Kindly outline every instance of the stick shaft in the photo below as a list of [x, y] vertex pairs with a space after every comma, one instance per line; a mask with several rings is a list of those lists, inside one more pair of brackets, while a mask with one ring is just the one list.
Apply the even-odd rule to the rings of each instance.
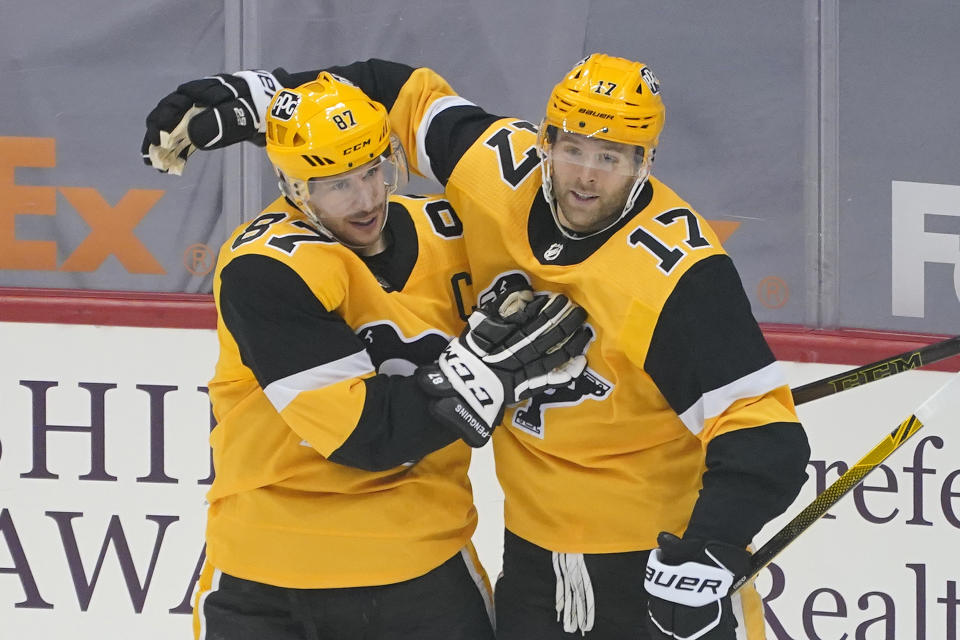
[[928, 398], [915, 412], [902, 422], [887, 436], [841, 476], [753, 554], [750, 570], [746, 576], [736, 581], [731, 591], [735, 591], [752, 578], [852, 489], [902, 445], [915, 433], [936, 416], [949, 415], [955, 411], [956, 398], [960, 396], [960, 374], [954, 374], [942, 387]]
[[904, 421], [859, 461], [851, 467], [752, 555], [750, 573], [734, 585], [734, 591], [758, 573], [798, 537], [877, 467], [924, 425], [914, 414]]
[[794, 402], [798, 405], [900, 373], [937, 362], [960, 354], [960, 335], [919, 349], [891, 356], [885, 359], [802, 385], [792, 390]]

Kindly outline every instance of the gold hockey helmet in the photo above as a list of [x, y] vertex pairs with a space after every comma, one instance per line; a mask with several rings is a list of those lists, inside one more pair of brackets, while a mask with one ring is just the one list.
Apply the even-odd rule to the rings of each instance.
[[[276, 93], [270, 104], [266, 117], [266, 151], [278, 177], [281, 191], [314, 220], [321, 214], [336, 216], [350, 213], [348, 207], [338, 211], [337, 203], [349, 205], [350, 188], [354, 183], [374, 177], [383, 179], [387, 196], [402, 186], [408, 177], [405, 156], [397, 138], [390, 131], [387, 110], [350, 82], [327, 72], [322, 72], [317, 79], [293, 89], [284, 89]], [[323, 195], [336, 196], [333, 200], [319, 197]]]
[[592, 54], [577, 64], [551, 92], [543, 124], [555, 126], [560, 130], [650, 149], [656, 147], [664, 122], [664, 107], [661, 99], [659, 82], [648, 66], [642, 63], [603, 54]]

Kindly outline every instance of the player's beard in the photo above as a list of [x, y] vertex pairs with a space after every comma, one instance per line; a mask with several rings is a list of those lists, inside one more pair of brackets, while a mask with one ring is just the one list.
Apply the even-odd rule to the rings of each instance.
[[385, 202], [371, 210], [359, 212], [333, 220], [322, 220], [325, 227], [338, 241], [362, 255], [374, 255], [386, 249], [383, 232], [386, 216], [386, 204]]
[[575, 178], [571, 180], [565, 180], [555, 172], [552, 181], [553, 192], [558, 206], [558, 214], [562, 223], [572, 231], [584, 233], [603, 228], [621, 214], [633, 182], [633, 178], [616, 188], [611, 189], [583, 183]]

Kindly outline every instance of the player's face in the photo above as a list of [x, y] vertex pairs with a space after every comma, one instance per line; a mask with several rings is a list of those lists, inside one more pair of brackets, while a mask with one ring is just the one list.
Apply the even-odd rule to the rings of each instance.
[[354, 170], [328, 178], [309, 180], [310, 203], [321, 223], [341, 242], [349, 246], [372, 252], [382, 249], [382, 231], [386, 214], [387, 190], [384, 173], [394, 166], [381, 158], [370, 162]]
[[564, 225], [576, 232], [588, 232], [600, 229], [620, 215], [636, 178], [637, 170], [636, 147], [560, 131], [551, 149], [551, 159], [553, 192], [558, 204], [558, 213]]

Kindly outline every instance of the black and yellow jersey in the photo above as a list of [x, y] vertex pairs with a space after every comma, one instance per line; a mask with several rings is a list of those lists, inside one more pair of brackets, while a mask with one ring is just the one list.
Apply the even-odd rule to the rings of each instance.
[[[505, 524], [509, 530], [542, 547], [559, 552], [602, 553], [654, 548], [657, 534], [663, 530], [745, 545], [769, 519], [783, 511], [799, 491], [809, 450], [784, 377], [754, 319], [737, 272], [711, 228], [692, 207], [656, 178], [650, 178], [630, 212], [613, 227], [590, 237], [571, 239], [557, 229], [544, 197], [535, 126], [523, 120], [495, 116], [458, 96], [437, 73], [377, 59], [329, 69], [351, 80], [390, 110], [391, 127], [401, 138], [415, 171], [439, 181], [462, 222], [478, 300], [517, 277], [530, 282], [535, 289], [563, 292], [586, 309], [593, 338], [588, 351], [588, 370], [569, 388], [558, 390], [509, 411], [494, 437], [497, 473], [505, 494]], [[316, 72], [290, 75], [277, 70], [293, 85]]]
[[386, 231], [393, 241], [388, 252], [365, 259], [323, 234], [289, 202], [279, 198], [255, 219], [237, 228], [220, 250], [214, 282], [220, 354], [209, 390], [217, 425], [211, 435], [216, 477], [208, 495], [207, 555], [212, 565], [231, 575], [273, 585], [300, 588], [325, 588], [388, 584], [417, 577], [440, 565], [468, 543], [477, 523], [468, 476], [469, 448], [428, 415], [426, 398], [410, 375], [418, 365], [432, 362], [464, 324], [464, 301], [473, 298], [462, 239], [448, 202], [439, 197], [390, 197]]

